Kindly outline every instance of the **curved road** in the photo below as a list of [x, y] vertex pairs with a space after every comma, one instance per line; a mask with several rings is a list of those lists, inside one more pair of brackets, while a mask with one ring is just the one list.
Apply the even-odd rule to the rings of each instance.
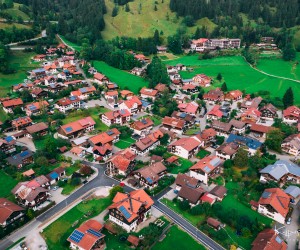
[[[30, 231], [39, 227], [40, 225], [48, 220], [57, 213], [81, 197], [88, 195], [93, 189], [103, 186], [107, 186], [118, 185], [119, 182], [108, 177], [104, 174], [105, 168], [105, 164], [95, 164], [88, 162], [83, 162], [84, 164], [92, 166], [97, 168], [98, 172], [97, 176], [84, 185], [78, 189], [64, 200], [53, 207], [46, 211], [42, 214], [29, 223], [25, 225], [21, 228], [5, 238], [0, 242], [0, 249], [5, 249], [21, 238], [27, 236]], [[167, 216], [191, 235], [201, 243], [206, 246], [206, 248], [214, 250], [223, 250], [224, 248], [203, 233], [182, 217], [161, 203], [160, 203], [159, 199], [166, 193], [171, 189], [169, 188], [163, 192], [153, 198], [155, 203], [153, 207], [157, 209]], [[133, 189], [125, 185], [124, 190], [127, 192], [131, 192]]]

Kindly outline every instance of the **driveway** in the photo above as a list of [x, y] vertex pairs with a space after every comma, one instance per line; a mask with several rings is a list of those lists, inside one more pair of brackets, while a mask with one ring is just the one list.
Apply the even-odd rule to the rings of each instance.
[[36, 148], [33, 142], [33, 140], [27, 137], [22, 137], [24, 138], [17, 139], [16, 144], [19, 146], [23, 146], [21, 147], [25, 146], [30, 150], [34, 152], [36, 151]]
[[297, 231], [299, 227], [298, 223], [300, 214], [299, 206], [299, 202], [298, 201], [297, 205], [292, 205], [292, 206], [294, 209], [291, 217], [292, 219], [291, 223], [290, 225], [284, 224], [286, 225], [279, 224], [281, 223], [276, 223], [275, 228], [273, 229], [277, 230], [282, 238], [285, 239], [288, 245], [288, 250], [296, 250], [297, 248], [297, 241], [299, 241], [299, 235], [298, 231]]

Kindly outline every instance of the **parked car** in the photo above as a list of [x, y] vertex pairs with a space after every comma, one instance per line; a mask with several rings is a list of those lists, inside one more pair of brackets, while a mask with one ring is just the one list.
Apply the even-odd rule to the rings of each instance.
[[55, 186], [51, 188], [53, 189], [51, 190], [56, 191], [59, 187], [58, 186]]
[[88, 180], [85, 180], [81, 183], [86, 184], [88, 183]]
[[289, 217], [286, 222], [287, 225], [290, 225], [292, 220], [292, 219], [293, 218]]

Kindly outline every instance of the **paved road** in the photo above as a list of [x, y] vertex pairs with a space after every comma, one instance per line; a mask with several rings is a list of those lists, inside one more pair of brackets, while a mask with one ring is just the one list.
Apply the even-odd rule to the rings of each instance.
[[[94, 167], [98, 169], [97, 177], [90, 181], [86, 184], [73, 193], [63, 201], [59, 203], [55, 206], [50, 209], [22, 228], [14, 232], [0, 242], [0, 249], [5, 249], [18, 240], [23, 237], [25, 237], [33, 230], [66, 207], [71, 203], [75, 201], [82, 196], [87, 195], [95, 188], [102, 186], [108, 186], [117, 185], [120, 183], [108, 177], [104, 174], [105, 166], [104, 164], [95, 164], [88, 162], [83, 161], [83, 163]], [[154, 197], [155, 202], [154, 207], [163, 213], [171, 219], [177, 224], [190, 234], [194, 236], [195, 238], [209, 249], [219, 250], [224, 249], [210, 238], [204, 234], [195, 227], [190, 223], [174, 212], [159, 202], [159, 199], [169, 191], [172, 189], [168, 187], [165, 191]], [[124, 190], [127, 192], [131, 192], [133, 189], [125, 185]]]

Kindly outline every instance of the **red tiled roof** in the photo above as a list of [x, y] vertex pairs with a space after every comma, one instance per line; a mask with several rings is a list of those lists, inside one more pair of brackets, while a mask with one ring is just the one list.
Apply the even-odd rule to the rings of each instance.
[[207, 113], [207, 115], [217, 116], [217, 117], [221, 118], [223, 115], [222, 111], [220, 111], [220, 107], [219, 105], [215, 105], [212, 110]]
[[189, 103], [180, 103], [178, 106], [179, 109], [181, 109], [179, 110], [183, 112], [195, 114], [197, 111], [199, 107], [199, 105], [197, 103], [193, 102]]
[[287, 245], [277, 234], [273, 229], [265, 229], [259, 233], [254, 241], [253, 240], [252, 246], [252, 250], [285, 250], [287, 249]]
[[13, 213], [18, 211], [22, 211], [25, 210], [21, 207], [8, 200], [4, 198], [0, 198], [0, 224], [3, 224], [12, 214]]
[[187, 151], [191, 151], [196, 148], [200, 146], [201, 142], [200, 142], [197, 140], [191, 137], [187, 137], [189, 138], [182, 138], [172, 143], [170, 146], [179, 146], [187, 150]]
[[157, 95], [158, 91], [156, 90], [146, 88], [142, 88], [140, 91], [140, 94], [149, 96], [154, 97]]
[[87, 127], [91, 126], [96, 124], [92, 117], [89, 116], [84, 118], [70, 123], [65, 125], [61, 126], [61, 129], [67, 134], [71, 134], [75, 132], [86, 128]]
[[23, 103], [22, 99], [18, 98], [17, 99], [13, 99], [5, 101], [2, 102], [3, 107], [8, 108], [10, 107], [22, 105]]
[[286, 117], [294, 117], [299, 118], [300, 116], [300, 108], [299, 108], [295, 106], [291, 106], [289, 107], [283, 111], [283, 116]]

